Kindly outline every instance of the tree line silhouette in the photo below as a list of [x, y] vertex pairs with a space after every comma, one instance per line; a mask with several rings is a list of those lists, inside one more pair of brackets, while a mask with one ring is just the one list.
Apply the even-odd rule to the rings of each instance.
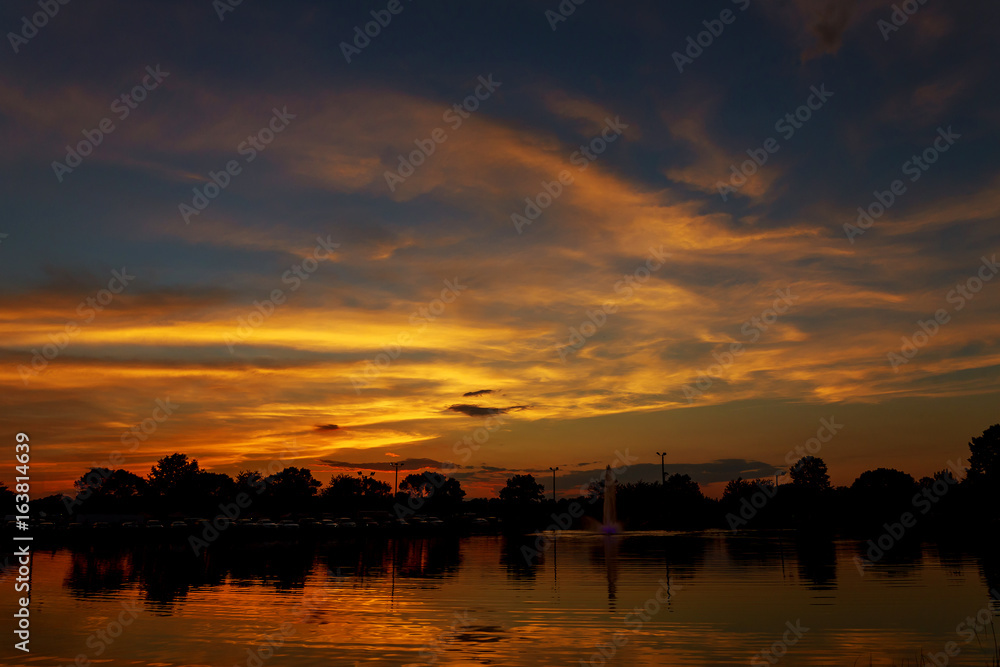
[[[626, 529], [691, 530], [722, 527], [730, 530], [791, 528], [805, 530], [872, 533], [910, 513], [926, 529], [980, 530], [991, 523], [995, 531], [1000, 500], [1000, 427], [997, 423], [970, 440], [968, 466], [954, 464], [920, 480], [891, 467], [865, 471], [849, 486], [833, 487], [822, 457], [805, 456], [789, 469], [789, 481], [779, 485], [776, 478], [729, 481], [720, 499], [707, 498], [688, 474], [672, 474], [660, 482], [628, 482], [617, 485], [618, 518]], [[281, 516], [358, 515], [367, 512], [388, 512], [402, 519], [418, 514], [449, 517], [462, 512], [499, 517], [512, 529], [537, 529], [551, 523], [549, 516], [573, 502], [585, 501], [586, 513], [577, 528], [600, 518], [603, 479], [593, 481], [578, 498], [545, 499], [544, 486], [531, 475], [512, 475], [495, 498], [468, 499], [458, 480], [433, 471], [405, 475], [395, 495], [390, 485], [374, 478], [374, 473], [334, 474], [325, 488], [308, 468], [288, 467], [269, 475], [246, 469], [234, 476], [202, 470], [197, 461], [179, 452], [160, 458], [145, 478], [123, 469], [93, 468], [74, 482], [75, 496], [56, 495], [32, 501], [34, 516], [43, 513], [48, 521], [70, 521], [78, 514], [142, 514], [153, 517], [180, 516], [215, 517], [221, 505], [234, 502], [242, 494], [251, 500], [246, 516], [277, 518]], [[14, 494], [0, 482], [0, 506], [14, 506]]]

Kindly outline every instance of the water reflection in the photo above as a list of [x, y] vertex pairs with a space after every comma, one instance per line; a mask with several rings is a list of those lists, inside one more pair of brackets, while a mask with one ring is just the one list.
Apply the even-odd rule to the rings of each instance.
[[[621, 632], [630, 639], [614, 658], [621, 664], [748, 664], [753, 655], [780, 638], [786, 621], [799, 618], [812, 629], [784, 662], [791, 664], [902, 664], [902, 658], [955, 639], [955, 625], [982, 606], [989, 588], [1000, 590], [1000, 559], [995, 549], [971, 554], [952, 545], [908, 546], [861, 572], [853, 563], [866, 544], [795, 534], [663, 533], [607, 535], [567, 533], [529, 559], [538, 536], [356, 540], [212, 546], [197, 557], [183, 544], [82, 544], [37, 553], [34, 589], [40, 602], [36, 627], [46, 651], [32, 655], [32, 665], [63, 665], [85, 649], [88, 635], [119, 610], [122, 600], [140, 600], [145, 613], [107, 656], [110, 663], [245, 664], [245, 652], [291, 619], [296, 632], [283, 640], [280, 664], [323, 665], [373, 660], [379, 664], [579, 664]], [[663, 586], [666, 600], [640, 629], [624, 625]], [[962, 659], [983, 658], [968, 648]]]
[[606, 567], [607, 592], [609, 611], [615, 613], [616, 585], [618, 577], [618, 552], [621, 539], [620, 535], [614, 534], [605, 534], [602, 539], [604, 560]]
[[801, 580], [808, 582], [808, 589], [818, 591], [828, 591], [836, 589], [837, 570], [836, 561], [836, 549], [833, 539], [816, 535], [805, 535], [797, 537], [794, 541], [795, 554], [798, 565], [798, 573]]

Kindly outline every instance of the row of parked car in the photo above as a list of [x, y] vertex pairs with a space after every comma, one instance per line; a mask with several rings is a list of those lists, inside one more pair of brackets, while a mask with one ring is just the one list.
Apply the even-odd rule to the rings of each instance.
[[[106, 521], [58, 523], [48, 522], [32, 523], [30, 531], [41, 533], [58, 533], [79, 534], [93, 532], [125, 532], [140, 531], [152, 534], [182, 532], [186, 534], [210, 526], [219, 531], [229, 530], [244, 531], [283, 531], [316, 534], [342, 534], [354, 532], [442, 532], [450, 529], [468, 532], [490, 532], [499, 525], [498, 519], [466, 516], [453, 518], [447, 522], [435, 516], [415, 516], [407, 518], [366, 517], [316, 518], [283, 519], [276, 521], [266, 518], [241, 518], [233, 520], [222, 516], [210, 519], [196, 517], [163, 521], [156, 519], [137, 521]], [[7, 532], [14, 532], [16, 523], [12, 521], [6, 523]]]

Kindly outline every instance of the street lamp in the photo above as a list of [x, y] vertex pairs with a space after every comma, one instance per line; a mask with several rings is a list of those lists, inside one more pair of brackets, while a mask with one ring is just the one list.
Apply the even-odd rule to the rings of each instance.
[[661, 457], [661, 480], [663, 485], [665, 486], [666, 476], [665, 477], [664, 458], [666, 453], [657, 452], [655, 453]]
[[776, 486], [777, 488], [778, 484], [779, 477], [784, 476], [788, 473], [787, 472], [783, 470], [776, 470], [775, 475], [775, 488]]
[[394, 497], [398, 490], [398, 475], [399, 469], [405, 462], [390, 462], [389, 465], [395, 467], [395, 488]]
[[553, 493], [553, 500], [555, 503], [556, 497], [555, 476], [555, 472], [559, 470], [559, 466], [555, 467], [549, 467], [549, 470], [552, 471], [553, 483], [552, 489]]

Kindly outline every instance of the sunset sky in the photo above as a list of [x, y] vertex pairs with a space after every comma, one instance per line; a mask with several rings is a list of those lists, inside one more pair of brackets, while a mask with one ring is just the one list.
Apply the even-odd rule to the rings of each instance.
[[[159, 457], [179, 450], [220, 473], [287, 464], [309, 467], [318, 479], [358, 466], [391, 483], [389, 462], [410, 460], [403, 472], [454, 460], [469, 496], [490, 495], [512, 472], [533, 471], [550, 490], [549, 466], [560, 466], [560, 490], [569, 490], [628, 451], [635, 460], [624, 479], [659, 479], [659, 450], [671, 471], [688, 472], [715, 496], [728, 478], [768, 476], [831, 419], [844, 426], [819, 449], [835, 484], [848, 484], [866, 468], [897, 467], [919, 478], [967, 455], [967, 441], [1000, 419], [1000, 287], [995, 260], [1000, 243], [996, 2], [927, 3], [893, 31], [891, 3], [869, 0], [582, 3], [567, 18], [550, 2], [243, 2], [220, 15], [217, 2], [129, 2], [68, 3], [30, 38], [6, 38], [0, 73], [0, 188], [5, 206], [0, 224], [0, 423], [8, 443], [22, 430], [31, 436], [33, 496], [68, 491], [74, 478], [120, 451], [120, 466], [144, 475]], [[17, 0], [0, 8], [0, 26], [19, 35], [38, 3]], [[768, 157], [738, 188], [719, 189], [751, 154]], [[877, 198], [896, 200], [865, 229], [845, 231]], [[372, 11], [392, 19], [359, 49], [354, 28], [373, 21]], [[435, 147], [411, 172], [399, 164], [420, 145]], [[917, 331], [913, 358], [890, 360]], [[706, 21], [722, 33], [693, 49]], [[80, 163], [66, 152], [84, 142]]]

